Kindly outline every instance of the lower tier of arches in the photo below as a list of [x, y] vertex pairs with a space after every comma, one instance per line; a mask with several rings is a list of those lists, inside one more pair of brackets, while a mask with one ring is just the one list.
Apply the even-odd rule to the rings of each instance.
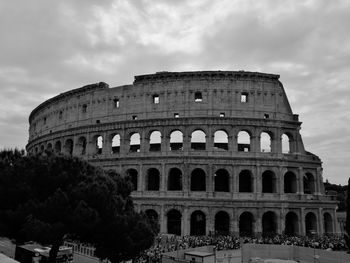
[[207, 235], [212, 233], [221, 234], [231, 234], [243, 236], [252, 236], [280, 234], [295, 235], [332, 234], [338, 232], [335, 208], [326, 208], [321, 204], [316, 204], [311, 207], [299, 207], [287, 208], [265, 207], [261, 204], [260, 207], [253, 207], [251, 203], [244, 206], [231, 207], [223, 206], [196, 206], [192, 204], [186, 205], [170, 205], [171, 202], [162, 204], [146, 204], [140, 200], [135, 200], [136, 207], [139, 211], [143, 211], [150, 219], [158, 222], [162, 233], [181, 235]]

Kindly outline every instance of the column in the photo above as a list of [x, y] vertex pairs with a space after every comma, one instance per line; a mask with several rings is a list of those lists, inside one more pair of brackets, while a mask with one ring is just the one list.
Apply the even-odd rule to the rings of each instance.
[[165, 169], [165, 163], [162, 163], [161, 168], [161, 180], [160, 191], [163, 193], [161, 194], [165, 194], [167, 189], [167, 177]]
[[181, 233], [184, 237], [184, 235], [188, 235], [190, 234], [189, 230], [188, 213], [188, 207], [186, 206], [184, 206], [182, 217], [182, 224], [181, 229], [182, 227]]
[[301, 208], [300, 211], [300, 218], [299, 220], [300, 224], [299, 226], [300, 230], [299, 231], [300, 235], [305, 236], [306, 234], [305, 218], [305, 208]]
[[279, 234], [283, 234], [283, 233], [285, 229], [285, 215], [284, 217], [285, 212], [283, 206], [280, 210], [279, 221], [277, 232]]
[[261, 194], [262, 192], [262, 183], [261, 166], [258, 164], [257, 163], [255, 171], [256, 169], [255, 176], [254, 175], [256, 183], [255, 185], [256, 185], [255, 189], [257, 194]]
[[103, 143], [102, 154], [106, 156], [110, 155], [111, 153], [111, 139], [108, 137], [107, 132], [105, 132], [102, 134], [103, 138]]
[[138, 182], [138, 187], [137, 191], [143, 192], [145, 190], [144, 187], [143, 171], [143, 166], [141, 163], [139, 166]]
[[318, 221], [317, 219], [318, 223], [318, 233], [319, 235], [323, 235], [324, 233], [323, 217], [322, 212], [322, 208], [320, 208], [322, 207], [318, 208]]
[[254, 232], [256, 236], [261, 236], [262, 232], [262, 223], [261, 216], [262, 218], [262, 213], [261, 209], [257, 209], [256, 215], [253, 217], [255, 217], [255, 221]]
[[161, 205], [160, 208], [160, 233], [167, 233], [166, 225], [167, 217], [165, 215], [165, 209], [164, 205]]
[[233, 208], [232, 213], [232, 218], [230, 227], [230, 231], [235, 235], [238, 236], [239, 234], [239, 229], [238, 224], [239, 218], [238, 220], [237, 213], [238, 213], [237, 208]]
[[298, 182], [297, 187], [298, 185], [297, 193], [300, 194], [304, 194], [304, 186], [303, 169], [304, 168], [300, 167], [298, 169], [298, 174], [297, 179], [298, 177]]
[[213, 195], [214, 189], [214, 185], [215, 181], [214, 176], [213, 165], [208, 163], [206, 171], [207, 172], [206, 179], [206, 191], [209, 195], [209, 197], [212, 197]]
[[238, 168], [239, 167], [235, 166], [233, 168], [233, 193], [235, 194], [239, 192], [239, 179]]

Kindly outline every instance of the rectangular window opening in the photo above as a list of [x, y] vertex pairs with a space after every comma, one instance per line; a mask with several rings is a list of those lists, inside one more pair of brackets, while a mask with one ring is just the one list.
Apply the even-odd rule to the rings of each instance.
[[116, 99], [113, 100], [114, 104], [114, 108], [119, 108], [119, 99], [114, 98]]
[[224, 116], [225, 118], [225, 113], [223, 112], [221, 112], [219, 116], [223, 118]]
[[269, 119], [269, 114], [264, 114], [264, 118], [267, 119]]
[[159, 104], [160, 101], [159, 96], [160, 95], [153, 95], [153, 103], [155, 104]]
[[202, 102], [203, 98], [202, 100], [202, 93], [200, 92], [195, 92], [195, 99], [194, 97], [196, 103], [197, 102]]
[[179, 118], [179, 113], [174, 113], [174, 118]]
[[241, 96], [241, 103], [247, 103], [248, 101], [248, 93], [242, 93]]
[[137, 120], [138, 119], [137, 115], [133, 115], [132, 118], [133, 120]]

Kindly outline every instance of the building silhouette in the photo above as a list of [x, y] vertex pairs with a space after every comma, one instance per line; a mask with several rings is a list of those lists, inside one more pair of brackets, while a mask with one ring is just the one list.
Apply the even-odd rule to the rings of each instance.
[[136, 209], [159, 221], [161, 232], [182, 235], [204, 235], [212, 232], [242, 234], [281, 233], [304, 235], [336, 232], [336, 203], [334, 197], [325, 195], [323, 184], [321, 160], [315, 155], [305, 150], [300, 133], [301, 123], [297, 115], [292, 112], [284, 89], [278, 75], [243, 71], [200, 71], [196, 72], [159, 72], [155, 74], [136, 76], [133, 84], [110, 88], [106, 83], [92, 84], [63, 93], [44, 102], [33, 110], [29, 118], [30, 125], [27, 151], [31, 154], [38, 154], [47, 150], [80, 157], [105, 169], [113, 169], [131, 179], [134, 189], [132, 193]]

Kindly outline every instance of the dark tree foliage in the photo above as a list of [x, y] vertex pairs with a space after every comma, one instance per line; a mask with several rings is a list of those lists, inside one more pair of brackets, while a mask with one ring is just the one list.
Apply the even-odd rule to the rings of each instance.
[[103, 259], [108, 258], [112, 263], [133, 258], [141, 251], [151, 246], [157, 231], [147, 218], [135, 212], [130, 194], [132, 187], [131, 182], [122, 178], [114, 172], [105, 172], [77, 158], [48, 154], [39, 156], [24, 156], [24, 152], [16, 151], [1, 151], [0, 156], [0, 235], [15, 239], [19, 243], [31, 240], [51, 245], [49, 262], [55, 262], [59, 246], [63, 243], [65, 238], [75, 239], [95, 245], [97, 256]]
[[347, 197], [346, 202], [347, 204], [346, 217], [345, 232], [346, 230], [345, 239], [346, 243], [349, 250], [350, 250], [350, 179], [349, 177], [348, 182]]
[[338, 207], [337, 211], [346, 211], [347, 205], [346, 199], [348, 186], [346, 185], [343, 186], [341, 185], [332, 184], [327, 181], [324, 184], [325, 190], [328, 194], [332, 192], [336, 195], [336, 198], [338, 202]]

